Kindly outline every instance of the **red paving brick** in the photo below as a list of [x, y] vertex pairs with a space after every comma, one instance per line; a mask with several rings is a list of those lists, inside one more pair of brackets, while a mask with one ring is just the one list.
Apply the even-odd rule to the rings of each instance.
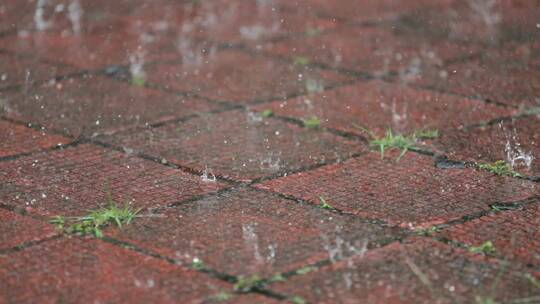
[[331, 67], [344, 68], [349, 70], [364, 71], [370, 72], [376, 76], [385, 76], [393, 72], [399, 72], [400, 76], [406, 79], [413, 77], [425, 69], [441, 66], [447, 60], [470, 54], [475, 48], [460, 45], [449, 42], [440, 42], [432, 43], [428, 41], [395, 36], [389, 28], [344, 26], [336, 30], [318, 35], [306, 36], [301, 38], [275, 42], [270, 42], [262, 46], [263, 52], [295, 59], [299, 57], [308, 59], [313, 62], [323, 63]]
[[[441, 138], [428, 142], [430, 147], [454, 160], [482, 161], [515, 160], [515, 170], [527, 175], [538, 176], [538, 117], [529, 116], [478, 127], [482, 122], [527, 111], [533, 113], [539, 105], [540, 37], [537, 1], [321, 0], [216, 0], [212, 1], [128, 0], [2, 0], [0, 4], [0, 116], [0, 185], [0, 303], [51, 302], [222, 303], [215, 297], [233, 289], [233, 285], [187, 268], [196, 256], [208, 266], [228, 274], [268, 276], [330, 259], [333, 265], [268, 286], [272, 291], [321, 303], [474, 303], [476, 296], [494, 297], [496, 303], [519, 303], [539, 301], [539, 278], [538, 205], [539, 183], [524, 179], [504, 177], [473, 169], [436, 169], [433, 158], [410, 152], [396, 163], [397, 152], [388, 153], [384, 160], [359, 140], [336, 135], [333, 130], [303, 128], [288, 118], [320, 117], [323, 126], [360, 134], [354, 123], [380, 134], [388, 127], [406, 133], [425, 128], [441, 130]], [[105, 204], [108, 184], [116, 201], [150, 209], [164, 216], [139, 218], [122, 230], [106, 228], [108, 235], [180, 261], [183, 265], [175, 265], [94, 238], [54, 237], [54, 226], [36, 219], [58, 215], [82, 215]], [[426, 227], [490, 210], [492, 204], [530, 202], [526, 207], [456, 222], [438, 235], [473, 246], [492, 239], [497, 249], [496, 258], [472, 254], [423, 237], [379, 247], [407, 235], [405, 228]], [[278, 300], [254, 292], [227, 299], [227, 303], [274, 303]], [[204, 172], [256, 185], [260, 189], [202, 180]], [[83, 141], [60, 150], [51, 147], [70, 140], [52, 134], [63, 134]], [[319, 195], [344, 212], [333, 212], [320, 208]], [[262, 118], [260, 112], [268, 108], [283, 117]], [[247, 107], [232, 111], [216, 100]], [[383, 78], [386, 82], [356, 78], [366, 74]], [[426, 286], [414, 264], [428, 278], [433, 290]], [[42, 130], [27, 129], [26, 124], [44, 126]], [[5, 210], [29, 211], [29, 217]], [[522, 159], [529, 155], [532, 160], [527, 168]], [[182, 170], [167, 165], [166, 161], [182, 166]], [[505, 258], [510, 266], [500, 267]]]
[[407, 80], [422, 85], [444, 91], [501, 103], [516, 107], [523, 106], [536, 106], [540, 105], [539, 95], [540, 91], [540, 80], [537, 76], [539, 72], [538, 68], [531, 65], [528, 59], [521, 56], [507, 56], [488, 53], [480, 58], [465, 62], [458, 62], [442, 68], [433, 67]]
[[178, 266], [94, 239], [62, 238], [27, 248], [21, 252], [0, 256], [0, 280], [3, 284], [0, 288], [0, 301], [7, 303], [56, 303], [60, 302], [69, 303], [116, 303], [123, 302], [146, 303], [152, 302], [167, 303], [178, 303], [179, 298], [184, 303], [201, 303], [208, 297], [222, 289], [230, 289], [231, 287], [220, 281]]
[[278, 99], [316, 89], [349, 80], [348, 78], [329, 71], [288, 64], [270, 59], [233, 50], [227, 50], [211, 54], [203, 61], [172, 63], [157, 64], [147, 69], [149, 82], [161, 84], [170, 89], [193, 92], [209, 98], [240, 103], [246, 103], [270, 99]]
[[484, 44], [499, 47], [505, 47], [512, 42], [522, 43], [536, 40], [539, 33], [536, 25], [538, 21], [538, 4], [533, 1], [521, 0], [513, 0], [511, 1], [451, 1], [445, 10], [435, 7], [425, 7], [403, 14], [392, 24], [396, 31], [405, 34], [410, 34], [426, 38], [448, 39], [462, 42]]
[[483, 162], [493, 162], [499, 160], [504, 160], [510, 164], [513, 164], [515, 170], [526, 175], [540, 176], [540, 161], [538, 157], [540, 154], [540, 118], [533, 116], [528, 116], [520, 119], [510, 120], [484, 127], [473, 128], [468, 130], [455, 131], [443, 134], [441, 138], [435, 141], [434, 145], [447, 154], [453, 159], [468, 160]]
[[0, 201], [10, 206], [26, 208], [27, 211], [44, 215], [84, 215], [90, 210], [107, 204], [107, 187], [109, 187], [114, 199], [120, 204], [130, 200], [135, 207], [157, 207], [188, 199], [194, 196], [216, 191], [224, 185], [220, 183], [205, 183], [199, 177], [152, 162], [118, 152], [84, 144], [76, 147], [24, 157], [11, 161], [0, 162], [0, 182], [3, 186], [0, 190]]
[[[182, 5], [184, 18], [175, 24], [169, 25], [172, 27], [177, 26], [181, 27], [181, 37], [188, 36], [198, 37], [222, 42], [255, 44], [266, 40], [280, 38], [291, 34], [302, 33], [308, 30], [321, 30], [333, 28], [337, 23], [331, 19], [319, 18], [308, 11], [300, 9], [283, 9], [271, 1], [218, 0], [206, 2], [201, 2], [190, 5]], [[153, 14], [143, 11], [135, 19], [148, 19], [158, 21], [163, 17], [161, 13]]]
[[538, 185], [528, 181], [496, 176], [490, 173], [480, 172], [473, 169], [463, 169], [447, 170], [435, 168], [433, 158], [408, 152], [400, 161], [396, 162], [397, 153], [388, 154], [382, 161], [379, 153], [373, 152], [366, 155], [335, 165], [328, 165], [312, 171], [297, 174], [258, 184], [258, 188], [268, 189], [318, 203], [318, 197], [323, 196], [336, 208], [365, 217], [378, 219], [403, 226], [427, 226], [444, 222], [477, 212], [489, 209], [489, 204], [496, 202], [509, 202], [527, 198], [538, 194]]
[[446, 7], [450, 1], [437, 1], [436, 5], [431, 1], [422, 0], [418, 1], [382, 0], [364, 0], [360, 2], [344, 0], [338, 0], [330, 2], [323, 0], [304, 0], [296, 1], [278, 0], [279, 4], [290, 9], [295, 9], [312, 11], [315, 13], [330, 17], [342, 18], [354, 22], [377, 22], [395, 18], [401, 14], [417, 10], [424, 7]]
[[[22, 89], [28, 89], [32, 84], [53, 79], [56, 77], [75, 72], [74, 70], [66, 67], [52, 65], [41, 63], [33, 58], [28, 58], [6, 53], [0, 52], [0, 89], [2, 89], [13, 86], [20, 85]], [[0, 105], [0, 112], [6, 105]], [[0, 94], [0, 100], [3, 99]]]
[[[521, 268], [510, 266], [505, 268], [484, 258], [468, 254], [461, 249], [456, 249], [429, 239], [413, 239], [402, 244], [394, 243], [382, 248], [368, 251], [365, 255], [325, 267], [317, 271], [295, 277], [287, 281], [271, 285], [271, 289], [284, 294], [300, 296], [313, 303], [477, 303], [475, 299], [478, 296], [486, 298], [491, 297], [499, 303], [512, 303], [511, 300], [538, 296], [538, 290], [523, 277], [526, 272]], [[494, 282], [501, 273], [503, 277], [498, 284]], [[428, 282], [423, 283], [421, 277]], [[426, 284], [431, 284], [431, 289]], [[413, 267], [417, 273], [413, 272]]]
[[28, 217], [22, 216], [10, 211], [0, 209], [0, 251], [12, 248], [28, 242], [41, 240], [50, 237], [54, 236], [56, 232], [53, 226]]
[[256, 114], [233, 111], [212, 115], [207, 115], [184, 122], [163, 125], [157, 128], [146, 129], [136, 132], [120, 133], [102, 140], [112, 144], [132, 149], [136, 152], [141, 152], [201, 171], [207, 168], [217, 175], [247, 181], [262, 177], [275, 175], [333, 160], [346, 158], [365, 149], [362, 144], [347, 140], [327, 133], [300, 127], [273, 119], [264, 119]]
[[5, 116], [10, 116], [20, 120], [33, 122], [49, 128], [75, 136], [83, 135], [88, 136], [104, 133], [108, 133], [135, 125], [144, 125], [169, 119], [183, 117], [217, 108], [216, 106], [202, 100], [175, 95], [124, 83], [99, 76], [87, 76], [79, 78], [71, 78], [57, 82], [44, 84], [27, 90], [23, 89], [2, 94], [7, 111]]
[[290, 100], [260, 105], [255, 109], [260, 110], [272, 109], [276, 114], [304, 119], [315, 116], [321, 119], [324, 126], [355, 133], [365, 134], [361, 127], [368, 129], [379, 135], [383, 135], [389, 127], [399, 133], [410, 133], [424, 129], [436, 129], [443, 133], [447, 130], [458, 129], [465, 126], [509, 115], [510, 111], [501, 107], [484, 103], [480, 101], [466, 99], [425, 90], [415, 89], [402, 85], [386, 83], [381, 81], [369, 81], [341, 87], [308, 96], [303, 96]]
[[280, 199], [273, 195], [252, 190], [236, 190], [166, 210], [162, 217], [145, 218], [139, 219], [128, 227], [111, 235], [115, 238], [154, 250], [162, 254], [189, 264], [196, 257], [213, 269], [235, 275], [255, 275], [268, 276], [276, 273], [289, 271], [320, 260], [331, 259], [340, 259], [359, 253], [367, 247], [377, 246], [375, 242], [403, 235], [400, 229], [383, 228], [377, 225], [359, 221], [353, 217], [341, 215], [310, 206], [302, 205], [289, 200]]
[[470, 221], [463, 224], [454, 226], [442, 232], [441, 235], [471, 246], [478, 246], [487, 241], [492, 241], [496, 249], [498, 254], [506, 258], [517, 260], [530, 265], [540, 266], [540, 229], [540, 205], [538, 201], [518, 210], [514, 210], [493, 214]]
[[61, 136], [47, 134], [44, 132], [40, 132], [24, 126], [0, 120], [0, 157], [12, 156], [19, 154], [32, 152], [41, 149], [54, 147], [60, 144], [66, 144], [70, 142], [70, 140]]

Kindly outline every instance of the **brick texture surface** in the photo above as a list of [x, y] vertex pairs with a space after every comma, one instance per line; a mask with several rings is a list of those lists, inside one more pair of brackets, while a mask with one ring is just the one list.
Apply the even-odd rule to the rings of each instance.
[[538, 131], [540, 127], [540, 118], [533, 116], [529, 116], [519, 119], [509, 120], [484, 127], [474, 128], [467, 130], [455, 131], [445, 134], [433, 144], [454, 159], [469, 160], [483, 162], [493, 162], [499, 160], [504, 160], [508, 163], [513, 165], [515, 170], [524, 174], [538, 176], [540, 175], [540, 162], [537, 157], [540, 152], [540, 134]]
[[478, 246], [487, 241], [492, 241], [499, 254], [509, 259], [521, 261], [522, 263], [536, 266], [540, 266], [540, 232], [538, 228], [540, 225], [540, 204], [537, 202], [528, 206], [515, 210], [494, 214], [471, 221], [464, 224], [453, 227], [448, 230], [441, 233], [444, 236], [471, 246]]
[[170, 124], [137, 132], [123, 133], [103, 140], [107, 142], [141, 152], [202, 171], [206, 169], [213, 174], [245, 181], [278, 174], [328, 161], [345, 158], [364, 149], [361, 144], [346, 140], [330, 134], [300, 127], [273, 119], [264, 119], [256, 114], [236, 111], [212, 115], [208, 115], [182, 123]]
[[47, 215], [84, 215], [90, 210], [107, 204], [107, 192], [109, 191], [120, 206], [129, 200], [135, 207], [157, 207], [191, 198], [195, 195], [199, 195], [215, 191], [224, 186], [219, 183], [205, 183], [199, 177], [149, 161], [127, 155], [122, 153], [88, 145], [79, 146], [49, 153], [42, 153], [5, 162], [0, 162], [0, 182], [4, 185], [0, 189], [0, 200], [7, 205], [24, 208], [31, 212]]
[[45, 148], [50, 148], [62, 144], [66, 144], [70, 142], [70, 139], [60, 136], [47, 134], [44, 132], [37, 131], [24, 126], [0, 120], [0, 157], [11, 156], [23, 153], [27, 153]]
[[209, 98], [239, 103], [246, 103], [283, 98], [293, 95], [319, 90], [327, 86], [349, 80], [349, 78], [329, 71], [290, 64], [234, 50], [227, 50], [212, 53], [200, 60], [184, 58], [179, 62], [156, 64], [148, 69], [148, 78], [150, 82], [160, 84], [168, 88], [186, 92], [192, 92]]
[[180, 96], [124, 83], [99, 76], [88, 76], [80, 78], [71, 78], [58, 82], [46, 83], [31, 89], [22, 89], [12, 92], [5, 92], [3, 100], [7, 116], [36, 123], [75, 136], [90, 136], [102, 133], [109, 133], [135, 125], [144, 125], [175, 118], [180, 118], [204, 111], [208, 111], [217, 107], [203, 100]]
[[327, 166], [305, 173], [301, 173], [262, 183], [258, 187], [291, 195], [317, 203], [319, 196], [323, 196], [337, 208], [365, 217], [380, 219], [403, 226], [426, 226], [444, 222], [477, 212], [490, 209], [489, 204], [496, 202], [509, 202], [531, 197], [538, 193], [538, 185], [532, 182], [495, 176], [489, 173], [468, 169], [445, 170], [436, 168], [431, 157], [408, 153], [400, 161], [396, 162], [397, 153], [389, 154], [382, 161], [379, 153], [373, 153], [353, 159], [341, 164]]
[[366, 249], [377, 246], [377, 241], [386, 240], [404, 234], [400, 229], [383, 228], [377, 225], [357, 220], [352, 217], [332, 213], [321, 209], [303, 205], [271, 195], [250, 190], [237, 190], [167, 210], [162, 217], [155, 217], [138, 220], [128, 227], [113, 233], [113, 237], [148, 248], [185, 263], [191, 263], [194, 258], [198, 258], [211, 268], [234, 275], [251, 275], [270, 276], [278, 272], [290, 271], [306, 264], [328, 259], [341, 259]]
[[[522, 275], [513, 273], [523, 271], [518, 267], [505, 268], [480, 257], [469, 255], [465, 252], [431, 240], [416, 239], [403, 244], [395, 243], [383, 248], [367, 252], [365, 255], [325, 267], [318, 271], [294, 278], [286, 282], [276, 284], [273, 289], [282, 293], [301, 296], [311, 302], [316, 303], [465, 303], [475, 303], [476, 298], [491, 298], [503, 303], [535, 296], [539, 293]], [[497, 283], [496, 277], [502, 273], [502, 279]]]
[[144, 256], [137, 253], [96, 240], [85, 240], [74, 238], [64, 238], [43, 243], [26, 249], [22, 253], [0, 256], [0, 279], [3, 283], [0, 289], [0, 300], [7, 303], [58, 302], [74, 303], [79, 302], [129, 302], [142, 303], [146, 302], [175, 303], [180, 299], [185, 303], [203, 303], [206, 297], [230, 287], [220, 281], [209, 278], [205, 275], [183, 269], [160, 260]]
[[509, 110], [479, 101], [466, 99], [425, 90], [413, 89], [409, 87], [397, 84], [391, 84], [380, 81], [361, 82], [351, 85], [338, 88], [309, 96], [303, 96], [290, 100], [261, 105], [255, 109], [261, 110], [272, 109], [276, 114], [303, 119], [315, 116], [321, 118], [324, 126], [355, 133], [366, 135], [362, 128], [368, 129], [381, 137], [389, 127], [397, 133], [411, 133], [415, 131], [426, 129], [437, 129], [442, 133], [469, 125], [510, 114]]
[[2, 232], [0, 235], [0, 251], [16, 247], [16, 246], [33, 241], [41, 240], [55, 235], [55, 230], [53, 226], [28, 217], [26, 217], [4, 209], [0, 209], [0, 231]]

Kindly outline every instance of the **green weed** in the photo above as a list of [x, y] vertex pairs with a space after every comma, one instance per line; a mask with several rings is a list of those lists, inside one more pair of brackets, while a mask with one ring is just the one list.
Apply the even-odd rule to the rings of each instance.
[[327, 202], [322, 196], [319, 196], [319, 199], [321, 203], [322, 204], [318, 206], [322, 209], [329, 210], [335, 210], [335, 208], [328, 203]]
[[194, 258], [192, 261], [191, 266], [193, 269], [200, 270], [204, 270], [206, 267], [203, 261], [198, 258]]
[[425, 236], [431, 236], [439, 232], [440, 232], [441, 229], [440, 228], [436, 226], [433, 226], [428, 228], [422, 229], [418, 229], [414, 231], [416, 235]]
[[[114, 201], [110, 200], [108, 206], [92, 212], [89, 215], [80, 217], [71, 217], [55, 216], [50, 222], [55, 225], [59, 229], [66, 231], [67, 233], [81, 235], [92, 235], [98, 238], [103, 237], [102, 227], [112, 224], [122, 229], [123, 225], [128, 225], [135, 219], [142, 208], [135, 210], [130, 206], [126, 204], [124, 207], [118, 207]], [[66, 228], [66, 224], [72, 222], [73, 223]]]
[[488, 255], [494, 254], [496, 251], [496, 249], [492, 241], [487, 241], [482, 244], [478, 246], [470, 246], [469, 248], [469, 252], [477, 254], [482, 253]]
[[137, 75], [133, 75], [131, 79], [131, 83], [136, 86], [141, 86], [141, 87], [145, 85], [146, 81], [145, 77]]
[[290, 301], [294, 304], [305, 304], [308, 302], [305, 299], [299, 296], [294, 296], [290, 298]]
[[417, 143], [419, 139], [431, 139], [435, 138], [439, 136], [438, 130], [424, 130], [415, 132], [410, 135], [395, 134], [391, 129], [388, 129], [384, 137], [378, 137], [374, 135], [371, 131], [362, 128], [372, 139], [370, 142], [370, 146], [379, 150], [381, 154], [381, 159], [384, 159], [384, 155], [386, 151], [397, 149], [402, 151], [396, 160], [400, 160], [409, 150], [416, 148]]
[[317, 267], [313, 266], [308, 266], [301, 268], [295, 271], [296, 274], [299, 275], [304, 275], [314, 271], [317, 270]]
[[247, 292], [251, 291], [256, 288], [262, 286], [264, 281], [260, 276], [256, 275], [251, 275], [253, 276], [246, 276], [248, 277], [242, 276], [238, 277], [238, 279], [234, 286], [234, 290], [238, 292]]
[[320, 127], [321, 126], [321, 122], [319, 118], [315, 117], [313, 117], [303, 120], [304, 127], [311, 129], [316, 129]]
[[296, 58], [295, 56], [294, 63], [295, 65], [304, 66], [305, 66], [309, 65], [311, 61], [310, 60], [309, 58], [301, 56], [297, 56]]
[[212, 297], [212, 299], [219, 302], [223, 301], [227, 301], [231, 300], [234, 296], [234, 295], [225, 291], [224, 291], [219, 292], [219, 293]]
[[274, 116], [274, 112], [270, 109], [267, 109], [261, 112], [261, 116], [264, 118], [268, 118]]
[[478, 169], [487, 171], [497, 175], [503, 176], [522, 177], [522, 175], [514, 171], [513, 170], [511, 166], [503, 160], [499, 160], [493, 163], [480, 163], [477, 165]]
[[305, 32], [306, 36], [312, 37], [321, 34], [322, 31], [320, 29], [314, 28], [307, 28]]
[[497, 303], [493, 298], [489, 297], [476, 296], [475, 298], [476, 304], [497, 304]]

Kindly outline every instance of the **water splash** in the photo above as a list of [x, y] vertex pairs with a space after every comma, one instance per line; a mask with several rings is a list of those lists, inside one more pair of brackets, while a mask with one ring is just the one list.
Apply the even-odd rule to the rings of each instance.
[[45, 17], [45, 10], [48, 4], [48, 0], [38, 0], [36, 4], [36, 8], [34, 16], [34, 22], [37, 30], [40, 31], [44, 31], [48, 29], [52, 26], [52, 22], [50, 20], [46, 20]]
[[516, 129], [512, 127], [510, 130], [506, 129], [501, 122], [498, 126], [503, 129], [504, 134], [506, 141], [505, 147], [506, 161], [510, 164], [512, 168], [517, 167], [525, 166], [530, 171], [534, 158], [532, 152], [526, 152], [522, 149]]
[[216, 177], [213, 172], [211, 168], [205, 167], [201, 176], [201, 180], [204, 182], [216, 182]]
[[72, 25], [72, 29], [73, 33], [77, 36], [79, 36], [81, 32], [81, 22], [83, 14], [83, 10], [80, 4], [80, 0], [72, 0], [68, 6], [68, 18], [70, 21]]
[[264, 263], [264, 260], [260, 252], [259, 247], [259, 242], [257, 234], [255, 233], [255, 229], [253, 224], [242, 224], [242, 229], [244, 242], [246, 246], [246, 247], [250, 247], [252, 249], [255, 260], [258, 264], [260, 264]]

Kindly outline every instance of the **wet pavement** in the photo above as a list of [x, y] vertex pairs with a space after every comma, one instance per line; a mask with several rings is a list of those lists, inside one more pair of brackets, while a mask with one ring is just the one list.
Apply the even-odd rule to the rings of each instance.
[[[0, 303], [417, 303], [540, 303], [540, 2], [531, 0], [332, 0], [153, 0], [1, 0], [0, 5]], [[112, 201], [139, 212], [121, 227], [111, 220], [92, 233], [59, 221], [83, 220], [100, 208], [109, 208]], [[387, 143], [405, 143], [405, 148], [380, 150], [383, 136]]]

